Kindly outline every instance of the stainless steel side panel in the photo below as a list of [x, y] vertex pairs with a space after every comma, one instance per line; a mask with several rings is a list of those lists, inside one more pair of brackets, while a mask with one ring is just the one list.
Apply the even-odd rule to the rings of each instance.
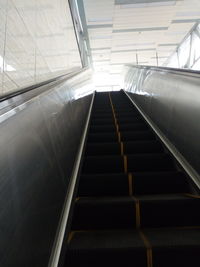
[[58, 81], [42, 88], [38, 89], [38, 93], [29, 92], [9, 100], [0, 103], [0, 222], [0, 266], [47, 266], [65, 196], [75, 157], [78, 147], [92, 96], [92, 90], [89, 81], [91, 73], [87, 71], [65, 81]]
[[[200, 73], [187, 72], [170, 69], [169, 70], [149, 67], [142, 68], [133, 66], [127, 66], [126, 68], [125, 89], [136, 103], [161, 131], [166, 138], [172, 143], [193, 169], [197, 172], [198, 176], [200, 173], [200, 92]], [[200, 182], [200, 176], [198, 178]]]

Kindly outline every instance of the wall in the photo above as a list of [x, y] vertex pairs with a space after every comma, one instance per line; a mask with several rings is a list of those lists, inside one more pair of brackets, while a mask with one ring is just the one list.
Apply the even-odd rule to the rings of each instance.
[[0, 15], [1, 19], [0, 24], [0, 95], [46, 80], [66, 73], [72, 69], [81, 67], [81, 62], [69, 8], [68, 0], [0, 0]]
[[200, 112], [200, 73], [196, 72], [172, 69], [151, 67], [131, 66], [132, 65], [126, 67], [125, 89], [130, 95], [135, 102], [153, 122], [167, 139], [172, 143], [183, 158], [189, 165], [199, 184], [200, 180], [200, 141], [199, 143], [200, 130], [199, 118]]
[[76, 153], [80, 140], [90, 103], [92, 90], [89, 82], [90, 76], [90, 71], [86, 71], [67, 79], [53, 82], [50, 84], [23, 94], [0, 103], [0, 210], [0, 266], [23, 266], [36, 267], [47, 266], [56, 231], [65, 195], [69, 181]]

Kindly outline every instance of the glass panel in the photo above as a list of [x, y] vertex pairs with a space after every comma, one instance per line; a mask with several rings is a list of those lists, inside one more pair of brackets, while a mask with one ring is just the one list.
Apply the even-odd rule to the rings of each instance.
[[1, 20], [0, 27], [0, 95], [2, 94], [4, 89], [2, 85], [3, 83], [3, 73], [4, 59], [3, 54], [4, 56], [4, 52], [5, 34], [6, 17], [7, 7], [7, 2], [6, 0], [2, 0], [1, 2], [0, 0], [0, 16]]
[[69, 7], [67, 1], [58, 1], [46, 0], [44, 5], [44, 1], [36, 1], [37, 5], [36, 20], [36, 42], [37, 46], [36, 67], [36, 78], [37, 82], [44, 79], [44, 78], [48, 79], [51, 72], [51, 76], [56, 76], [61, 75], [67, 71], [65, 70], [75, 67], [81, 67], [81, 64], [72, 21]]
[[191, 53], [190, 62], [190, 66], [193, 66], [198, 59], [199, 59], [200, 55], [200, 40], [199, 36], [194, 33], [192, 35], [192, 44]]
[[168, 64], [167, 63], [167, 67], [178, 68], [179, 68], [179, 66], [177, 52], [175, 52], [171, 57]]
[[81, 62], [70, 11], [68, 1], [53, 0], [35, 0], [31, 1], [23, 0], [1, 0], [0, 7], [1, 22], [0, 25], [0, 95], [46, 80], [66, 73], [75, 68], [81, 68]]
[[200, 57], [199, 60], [196, 61], [196, 62], [192, 67], [193, 70], [200, 70]]
[[187, 68], [189, 67], [188, 63], [189, 65], [190, 48], [190, 44], [191, 36], [189, 36], [181, 45], [178, 49], [178, 56], [179, 60], [180, 68]]

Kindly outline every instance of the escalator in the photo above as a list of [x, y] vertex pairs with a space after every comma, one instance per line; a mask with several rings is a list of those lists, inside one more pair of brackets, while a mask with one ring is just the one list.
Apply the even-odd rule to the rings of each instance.
[[117, 92], [96, 93], [92, 111], [90, 124], [77, 193], [67, 247], [65, 266], [72, 267], [128, 266], [141, 267], [198, 266], [200, 250], [200, 200], [194, 185], [151, 129], [123, 91]]

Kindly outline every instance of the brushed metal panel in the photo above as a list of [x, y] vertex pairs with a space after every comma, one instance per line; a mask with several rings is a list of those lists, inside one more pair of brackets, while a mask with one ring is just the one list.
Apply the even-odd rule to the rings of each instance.
[[138, 67], [130, 65], [126, 67], [125, 89], [136, 103], [155, 124], [168, 139], [176, 148], [189, 164], [199, 175], [200, 173], [200, 143], [199, 139], [200, 133], [200, 125], [199, 121], [200, 113], [200, 72], [179, 71], [175, 69], [171, 69], [150, 67]]
[[66, 192], [79, 143], [91, 99], [90, 72], [84, 72], [66, 81], [60, 81], [45, 87], [44, 90], [34, 91], [38, 93], [30, 98], [29, 94], [33, 94], [33, 92], [28, 92], [0, 104], [1, 115], [0, 132], [0, 231], [1, 238], [0, 241], [0, 266], [47, 266]]

